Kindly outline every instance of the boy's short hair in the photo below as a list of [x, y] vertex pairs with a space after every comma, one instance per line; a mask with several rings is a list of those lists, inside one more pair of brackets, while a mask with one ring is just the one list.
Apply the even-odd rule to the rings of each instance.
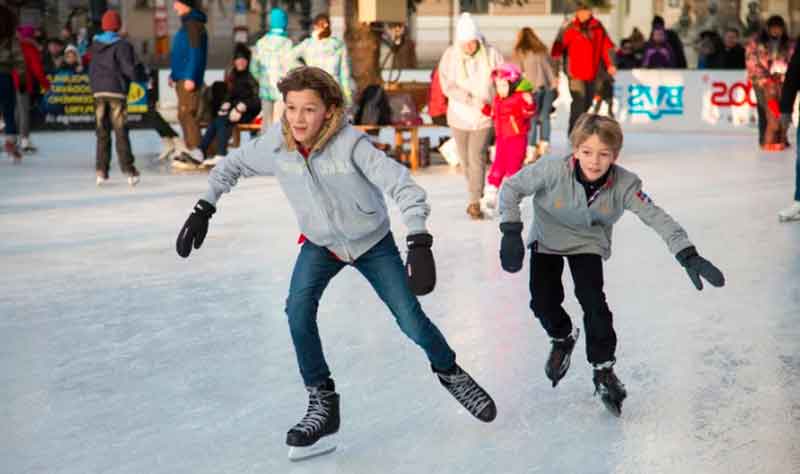
[[590, 137], [597, 134], [601, 142], [611, 148], [615, 156], [619, 154], [623, 144], [623, 132], [618, 122], [612, 118], [596, 114], [588, 113], [584, 113], [577, 120], [569, 137], [571, 145], [575, 148], [579, 147], [583, 143]]
[[277, 86], [283, 97], [285, 102], [287, 93], [292, 91], [313, 90], [318, 93], [326, 108], [333, 107], [339, 108], [344, 106], [344, 97], [341, 88], [335, 79], [328, 73], [319, 67], [302, 66], [293, 69], [287, 73], [285, 77], [279, 81]]

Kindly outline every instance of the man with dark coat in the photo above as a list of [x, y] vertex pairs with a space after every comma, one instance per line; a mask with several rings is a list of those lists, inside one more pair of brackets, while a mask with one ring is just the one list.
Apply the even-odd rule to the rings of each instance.
[[171, 65], [170, 84], [175, 86], [178, 99], [178, 117], [188, 153], [183, 153], [176, 157], [173, 166], [180, 168], [195, 168], [203, 162], [203, 154], [199, 147], [201, 139], [199, 123], [196, 116], [207, 62], [208, 40], [205, 24], [207, 20], [206, 15], [197, 8], [198, 0], [175, 0], [173, 4], [174, 9], [181, 19], [181, 26], [173, 38], [171, 53]]
[[658, 15], [655, 15], [652, 21], [652, 30], [661, 29], [665, 30], [667, 43], [672, 50], [675, 56], [674, 64], [674, 68], [681, 69], [687, 69], [687, 62], [682, 41], [679, 36], [674, 30], [666, 28], [664, 18]]
[[90, 48], [92, 60], [89, 66], [89, 76], [90, 84], [95, 100], [96, 130], [97, 141], [96, 156], [96, 183], [101, 186], [108, 180], [111, 155], [111, 128], [114, 132], [117, 152], [120, 168], [128, 177], [129, 184], [133, 186], [139, 182], [139, 173], [135, 166], [127, 126], [127, 100], [130, 83], [136, 80], [144, 80], [143, 69], [136, 56], [133, 46], [117, 33], [121, 28], [120, 14], [114, 10], [108, 10], [103, 16], [101, 22], [103, 33], [96, 35]]

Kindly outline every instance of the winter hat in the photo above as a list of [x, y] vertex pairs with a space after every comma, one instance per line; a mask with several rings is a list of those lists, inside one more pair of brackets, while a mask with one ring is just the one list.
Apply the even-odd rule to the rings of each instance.
[[279, 8], [273, 8], [269, 14], [269, 21], [270, 33], [277, 34], [281, 34], [286, 35], [286, 30], [288, 23], [288, 18], [286, 13], [283, 9]]
[[511, 83], [515, 83], [521, 78], [522, 72], [520, 68], [516, 64], [512, 63], [504, 63], [493, 70], [491, 74], [492, 79], [501, 79], [506, 80]]
[[33, 26], [27, 25], [22, 25], [17, 28], [17, 31], [21, 38], [25, 39], [29, 39], [34, 37], [35, 32], [35, 28]]
[[476, 24], [470, 13], [462, 13], [457, 23], [456, 34], [457, 41], [462, 43], [480, 39], [480, 34]]
[[80, 58], [80, 56], [79, 51], [75, 45], [71, 44], [69, 44], [65, 49], [63, 54], [65, 55], [71, 52], [73, 53]]
[[234, 60], [241, 58], [247, 59], [249, 63], [251, 56], [251, 52], [247, 45], [243, 43], [236, 43], [234, 50], [233, 57]]
[[118, 12], [114, 10], [108, 10], [103, 14], [101, 22], [101, 26], [103, 31], [111, 31], [116, 32], [121, 29], [121, 20], [120, 16]]

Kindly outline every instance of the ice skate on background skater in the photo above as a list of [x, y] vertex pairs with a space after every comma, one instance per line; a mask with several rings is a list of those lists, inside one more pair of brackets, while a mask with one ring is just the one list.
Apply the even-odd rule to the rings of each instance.
[[[290, 460], [300, 460], [334, 451], [333, 437], [340, 425], [340, 398], [323, 354], [316, 318], [319, 301], [329, 281], [348, 265], [363, 274], [390, 309], [402, 331], [425, 351], [437, 380], [471, 415], [486, 423], [496, 417], [495, 401], [456, 362], [456, 355], [439, 330], [423, 312], [416, 296], [430, 293], [434, 289], [436, 277], [432, 248], [433, 239], [424, 226], [429, 212], [425, 191], [412, 180], [407, 169], [387, 157], [370, 143], [366, 136], [345, 121], [343, 93], [335, 80], [320, 68], [302, 67], [293, 70], [278, 84], [287, 104], [283, 119], [257, 138], [223, 158], [209, 176], [209, 191], [197, 204], [178, 236], [176, 248], [179, 255], [186, 257], [203, 242], [218, 199], [235, 185], [240, 177], [274, 174], [297, 216], [302, 244], [293, 272], [285, 308], [300, 372], [309, 397], [306, 415], [287, 434]], [[408, 232], [406, 239], [408, 255], [404, 266], [392, 234], [384, 194], [391, 196], [401, 210]]]
[[719, 269], [698, 254], [682, 227], [643, 193], [641, 179], [615, 163], [622, 146], [622, 131], [615, 119], [584, 113], [578, 120], [570, 136], [574, 154], [564, 159], [541, 159], [503, 182], [499, 199], [501, 242], [500, 257], [503, 270], [514, 273], [522, 269], [525, 253], [519, 204], [525, 196], [532, 196], [535, 217], [531, 226], [530, 307], [551, 339], [553, 345], [544, 370], [554, 388], [566, 374], [579, 332], [562, 306], [564, 295], [561, 279], [565, 259], [569, 264], [575, 287], [575, 294], [582, 308], [587, 358], [594, 368], [593, 381], [596, 393], [609, 411], [618, 417], [627, 394], [625, 387], [614, 372], [616, 341], [613, 320], [604, 292], [603, 260], [610, 257], [613, 224], [629, 209], [663, 238], [698, 290], [702, 290], [701, 276], [715, 286], [723, 286], [725, 281]]

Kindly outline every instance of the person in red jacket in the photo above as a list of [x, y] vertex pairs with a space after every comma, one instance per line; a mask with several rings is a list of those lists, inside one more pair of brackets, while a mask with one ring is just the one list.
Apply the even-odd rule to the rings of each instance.
[[491, 106], [487, 104], [482, 111], [485, 115], [493, 117], [496, 140], [495, 145], [496, 149], [495, 156], [487, 179], [488, 185], [485, 190], [482, 203], [489, 213], [496, 207], [498, 190], [504, 179], [517, 173], [521, 168], [526, 155], [531, 118], [537, 109], [532, 95], [532, 87], [529, 81], [522, 77], [522, 70], [515, 63], [505, 63], [493, 71], [491, 75], [497, 92]]
[[591, 106], [595, 95], [595, 85], [601, 60], [605, 65], [607, 71], [612, 77], [617, 73], [608, 51], [615, 47], [601, 22], [593, 17], [591, 6], [583, 2], [577, 2], [574, 20], [567, 25], [560, 36], [560, 40], [554, 43], [551, 54], [556, 60], [561, 61], [566, 52], [567, 62], [566, 69], [569, 80], [569, 87], [572, 100], [569, 121], [568, 135], [570, 133], [578, 117], [588, 110]]
[[447, 127], [447, 119], [446, 117], [448, 105], [448, 100], [442, 90], [439, 78], [438, 67], [435, 66], [431, 74], [431, 86], [429, 92], [428, 111], [434, 124]]
[[17, 93], [17, 107], [18, 125], [20, 138], [19, 147], [23, 152], [35, 152], [36, 148], [30, 140], [30, 122], [31, 106], [33, 97], [40, 89], [45, 90], [49, 89], [50, 85], [45, 73], [39, 45], [34, 38], [35, 30], [34, 26], [24, 25], [17, 29], [18, 36], [26, 67], [24, 85]]

